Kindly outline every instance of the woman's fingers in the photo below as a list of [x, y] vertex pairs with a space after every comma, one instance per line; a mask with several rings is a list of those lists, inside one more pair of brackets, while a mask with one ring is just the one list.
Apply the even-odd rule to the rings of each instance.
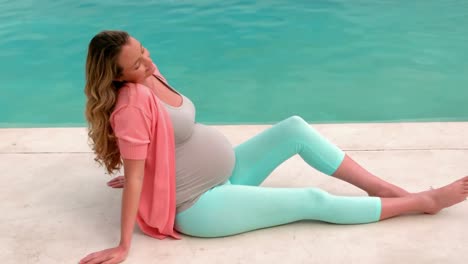
[[92, 260], [97, 257], [98, 257], [99, 252], [96, 252], [92, 253], [88, 255], [79, 262], [81, 264], [87, 264]]
[[124, 185], [125, 180], [124, 176], [120, 176], [118, 177], [117, 177], [113, 179], [108, 182], [107, 181], [107, 185], [113, 188], [122, 188]]
[[122, 181], [114, 179], [106, 183], [109, 184], [114, 184], [122, 182]]
[[120, 177], [117, 177], [107, 182], [110, 183], [123, 183], [125, 180], [126, 179], [122, 176], [118, 176]]
[[123, 261], [116, 259], [115, 257], [102, 263], [103, 264], [113, 264], [120, 263]]
[[107, 254], [103, 254], [93, 259], [88, 263], [85, 264], [100, 264], [113, 258], [113, 256]]
[[109, 187], [116, 188], [120, 188], [124, 186], [124, 183], [111, 183], [113, 184], [108, 184]]

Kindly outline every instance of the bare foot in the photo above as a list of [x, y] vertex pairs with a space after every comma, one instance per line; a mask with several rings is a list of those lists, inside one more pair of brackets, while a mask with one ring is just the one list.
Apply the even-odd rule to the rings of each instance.
[[424, 205], [425, 209], [424, 212], [430, 214], [436, 214], [441, 210], [466, 200], [468, 193], [468, 175], [450, 184], [440, 188], [432, 190], [419, 193], [416, 195], [420, 195], [425, 201]]

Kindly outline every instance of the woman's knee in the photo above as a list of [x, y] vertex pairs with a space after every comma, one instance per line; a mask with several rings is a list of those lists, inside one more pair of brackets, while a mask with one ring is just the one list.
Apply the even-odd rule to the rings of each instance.
[[325, 191], [321, 189], [315, 188], [306, 188], [308, 189], [304, 189], [308, 201], [309, 201], [315, 204], [322, 204], [326, 203], [332, 199], [333, 195], [332, 195]]
[[309, 125], [303, 118], [297, 115], [293, 115], [285, 120], [284, 121], [286, 129], [288, 134], [292, 136], [309, 135], [311, 131], [314, 131], [314, 128]]
[[316, 188], [309, 188], [305, 189], [305, 193], [306, 191], [304, 202], [306, 204], [305, 209], [307, 219], [323, 220], [327, 213], [330, 209], [333, 202], [335, 196], [323, 190]]
[[299, 128], [308, 127], [309, 125], [303, 118], [297, 115], [292, 115], [294, 116], [289, 117], [283, 121], [289, 128], [296, 130]]
[[295, 125], [300, 125], [307, 124], [307, 123], [301, 116], [297, 115], [293, 115], [293, 116], [288, 117], [285, 121], [289, 123], [291, 123]]

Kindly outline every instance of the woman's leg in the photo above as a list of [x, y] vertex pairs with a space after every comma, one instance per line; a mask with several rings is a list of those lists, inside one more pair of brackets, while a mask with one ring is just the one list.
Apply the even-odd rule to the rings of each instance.
[[217, 187], [205, 192], [193, 206], [177, 215], [176, 220], [176, 229], [187, 235], [202, 237], [219, 237], [237, 234], [253, 230], [285, 224], [301, 220], [316, 220], [339, 224], [356, 224], [374, 222], [379, 220], [381, 211], [381, 202], [379, 197], [346, 197], [334, 196], [316, 188], [274, 188], [240, 185], [235, 185], [228, 183]]
[[288, 159], [296, 154], [298, 154], [311, 166], [324, 173], [348, 182], [362, 189], [371, 195], [392, 196], [402, 196], [407, 194], [407, 192], [371, 174], [360, 166], [350, 158], [344, 152], [321, 135], [301, 118], [297, 116], [293, 116], [280, 122], [245, 142], [235, 147], [236, 157], [236, 166], [230, 179], [233, 184], [257, 186], [261, 184], [275, 168]]
[[397, 186], [383, 180], [374, 175], [355, 162], [352, 158], [346, 155], [343, 161], [340, 165], [338, 169], [334, 172], [332, 176], [352, 184], [366, 191], [369, 196], [384, 197], [401, 197], [409, 195], [409, 193], [403, 189]]
[[185, 211], [178, 214], [176, 220], [176, 229], [187, 235], [202, 237], [215, 237], [228, 236], [258, 229], [281, 225], [302, 220], [316, 220], [338, 224], [360, 224], [374, 222], [407, 213], [416, 212], [420, 213], [424, 212], [435, 213], [444, 208], [463, 201], [468, 193], [468, 176], [442, 188], [399, 198], [357, 197], [347, 197], [331, 195], [319, 189], [313, 188], [300, 189], [296, 188], [267, 188], [263, 187], [225, 184], [214, 188], [202, 195], [195, 205]]

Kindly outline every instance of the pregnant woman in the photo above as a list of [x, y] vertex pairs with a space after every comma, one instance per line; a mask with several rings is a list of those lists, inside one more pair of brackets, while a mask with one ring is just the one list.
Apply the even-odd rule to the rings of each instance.
[[[114, 188], [123, 188], [120, 243], [115, 247], [90, 254], [79, 262], [93, 264], [97, 263], [112, 264], [124, 261], [129, 252], [135, 222], [146, 235], [161, 239], [167, 237], [180, 239], [179, 233], [200, 237], [222, 237], [303, 220], [316, 220], [339, 224], [361, 224], [375, 222], [408, 213], [421, 213], [434, 214], [443, 209], [465, 200], [468, 193], [468, 177], [464, 177], [444, 187], [419, 193], [410, 193], [369, 173], [341, 150], [322, 136], [299, 116], [291, 116], [234, 148], [230, 144], [226, 137], [213, 128], [196, 122], [196, 109], [191, 100], [169, 85], [151, 59], [149, 51], [136, 39], [122, 31], [103, 31], [96, 35], [89, 44], [86, 65], [86, 117], [89, 124], [89, 134], [97, 161], [105, 167], [109, 174], [124, 167], [124, 175], [111, 180], [108, 185]], [[361, 197], [346, 197], [333, 195], [316, 188], [271, 188], [259, 186], [278, 165], [297, 154], [311, 166], [323, 173], [357, 186], [367, 192], [369, 196]]]

